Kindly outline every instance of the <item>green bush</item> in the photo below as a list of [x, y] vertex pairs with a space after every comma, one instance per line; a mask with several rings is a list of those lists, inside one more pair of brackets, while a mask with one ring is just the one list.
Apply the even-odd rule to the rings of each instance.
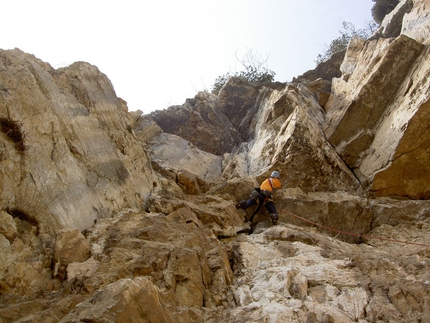
[[315, 61], [317, 65], [324, 62], [331, 57], [331, 55], [335, 53], [346, 49], [351, 38], [358, 36], [364, 39], [366, 39], [370, 37], [376, 29], [377, 25], [375, 21], [367, 22], [367, 27], [362, 29], [356, 29], [354, 25], [349, 22], [343, 21], [342, 23], [343, 29], [339, 31], [340, 35], [339, 37], [333, 40], [327, 48], [324, 54], [318, 54], [316, 61]]
[[223, 85], [224, 85], [230, 76], [236, 77], [244, 80], [250, 82], [269, 83], [274, 81], [275, 72], [268, 69], [265, 65], [268, 59], [267, 58], [263, 60], [259, 55], [255, 54], [252, 50], [248, 50], [247, 54], [241, 59], [236, 58], [242, 66], [243, 70], [231, 74], [227, 73], [224, 75], [217, 77], [212, 87], [211, 93], [218, 94]]

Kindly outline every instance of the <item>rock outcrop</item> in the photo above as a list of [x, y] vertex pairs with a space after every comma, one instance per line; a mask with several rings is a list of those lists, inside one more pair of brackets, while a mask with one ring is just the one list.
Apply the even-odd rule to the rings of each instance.
[[0, 51], [0, 140], [0, 205], [15, 217], [26, 218], [38, 224], [40, 230], [53, 233], [64, 227], [87, 228], [93, 224], [94, 219], [108, 217], [125, 207], [141, 207], [149, 196], [156, 178], [152, 174], [149, 160], [141, 148], [141, 144], [134, 138], [125, 103], [116, 97], [112, 84], [96, 67], [79, 61], [66, 68], [55, 70], [49, 65], [22, 51], [16, 50]]
[[[326, 136], [342, 158], [354, 171], [363, 183], [368, 183], [376, 196], [400, 196], [418, 199], [429, 199], [430, 185], [427, 179], [429, 174], [427, 165], [429, 136], [428, 131], [429, 119], [424, 117], [428, 112], [428, 75], [429, 71], [428, 48], [415, 40], [402, 35], [395, 39], [381, 39], [365, 42], [356, 39], [348, 49], [345, 60], [342, 66], [343, 76], [333, 82], [332, 94], [326, 106], [328, 112], [324, 129]], [[420, 126], [414, 126], [418, 117]]]
[[221, 155], [226, 152], [229, 152], [239, 143], [247, 139], [232, 125], [232, 120], [218, 108], [216, 96], [205, 92], [200, 92], [192, 99], [188, 99], [184, 105], [171, 107], [165, 110], [155, 112], [143, 118], [143, 120], [151, 119], [159, 125], [164, 132], [178, 135], [182, 138], [191, 142], [197, 147], [203, 150], [213, 154]]
[[[243, 85], [243, 80], [230, 78], [220, 91], [216, 103], [210, 105], [212, 111], [216, 110], [229, 119], [228, 128], [234, 127], [241, 135], [244, 142], [235, 142], [235, 149], [224, 158], [223, 178], [239, 176], [266, 176], [269, 169], [277, 168], [283, 172], [285, 185], [299, 188], [305, 192], [357, 189], [358, 184], [371, 195], [419, 199], [430, 199], [429, 167], [428, 104], [429, 47], [426, 31], [428, 27], [428, 3], [424, 1], [409, 1], [405, 0], [385, 19], [381, 27], [369, 41], [353, 37], [345, 54], [340, 53], [324, 64], [319, 78], [317, 69], [310, 71], [295, 79], [295, 84], [286, 85], [282, 88], [252, 84]], [[178, 118], [172, 113], [169, 123], [193, 128], [192, 120], [185, 117]], [[213, 153], [213, 149], [199, 143], [197, 139], [188, 139], [201, 149]], [[177, 130], [159, 125], [164, 131], [182, 135]], [[157, 122], [164, 115], [155, 112], [150, 115]], [[213, 135], [214, 146], [221, 140], [219, 135]], [[340, 170], [341, 178], [331, 176]], [[227, 133], [222, 126], [217, 133]], [[333, 73], [337, 65], [339, 73]], [[201, 93], [196, 98], [206, 95], [210, 94]], [[195, 113], [203, 113], [201, 107]], [[339, 58], [344, 59], [339, 67]], [[405, 24], [400, 23], [405, 16]], [[327, 86], [331, 86], [329, 95]], [[322, 130], [324, 135], [317, 133]], [[330, 82], [330, 76], [335, 76]]]
[[[343, 322], [411, 322], [426, 321], [430, 319], [428, 305], [430, 295], [427, 270], [428, 266], [428, 253], [425, 249], [414, 246], [395, 246], [384, 241], [370, 240], [365, 244], [353, 245], [334, 240], [313, 230], [305, 230], [289, 225], [279, 225], [268, 228], [260, 227], [251, 235], [240, 235], [236, 240], [228, 242], [233, 259], [233, 267], [236, 279], [230, 289], [235, 301], [233, 308], [217, 309], [210, 314], [206, 322]], [[386, 226], [374, 233], [382, 236], [389, 232], [391, 238], [414, 239], [404, 235], [405, 231]], [[414, 233], [414, 238], [428, 239], [429, 224], [425, 224]]]
[[[231, 77], [217, 95], [201, 92], [183, 105], [145, 115], [138, 111], [129, 113], [125, 102], [116, 96], [111, 82], [96, 67], [82, 61], [58, 70], [19, 49], [0, 52], [0, 322], [320, 322], [426, 322], [430, 320], [430, 171], [429, 40], [428, 36], [430, 4], [427, 0], [402, 0], [370, 40], [352, 39], [345, 53], [336, 54], [330, 62], [295, 79], [292, 84], [256, 84]], [[281, 172], [282, 187], [273, 197], [280, 217], [278, 225], [272, 225], [263, 207], [250, 224], [248, 220], [255, 209], [240, 210], [234, 206], [275, 169]]]

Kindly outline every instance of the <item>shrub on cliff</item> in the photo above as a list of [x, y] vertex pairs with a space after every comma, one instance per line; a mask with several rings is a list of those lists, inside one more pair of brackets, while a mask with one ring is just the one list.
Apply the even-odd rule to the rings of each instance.
[[263, 59], [261, 56], [255, 53], [251, 50], [249, 50], [242, 59], [238, 59], [236, 55], [237, 60], [242, 66], [244, 70], [230, 74], [229, 72], [217, 78], [212, 86], [211, 92], [214, 94], [218, 94], [220, 90], [230, 76], [238, 77], [249, 82], [269, 83], [274, 81], [275, 72], [269, 69], [265, 66], [267, 62], [268, 58]]
[[331, 55], [335, 53], [346, 49], [351, 38], [358, 36], [359, 37], [366, 39], [370, 37], [376, 29], [377, 25], [375, 21], [371, 21], [367, 22], [367, 26], [362, 29], [357, 29], [353, 24], [349, 22], [343, 21], [342, 23], [343, 29], [339, 31], [340, 35], [339, 37], [331, 41], [330, 45], [326, 49], [325, 53], [321, 54], [318, 54], [317, 58], [315, 61], [317, 65], [326, 61]]

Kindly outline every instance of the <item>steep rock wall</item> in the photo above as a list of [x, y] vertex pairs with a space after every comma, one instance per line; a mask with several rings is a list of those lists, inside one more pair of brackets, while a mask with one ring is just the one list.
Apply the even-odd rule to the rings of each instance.
[[138, 142], [134, 138], [124, 102], [117, 98], [111, 83], [96, 67], [86, 63], [76, 63], [64, 69], [55, 70], [47, 64], [19, 50], [0, 51], [0, 119], [1, 123], [0, 142], [0, 183], [1, 188], [0, 204], [14, 216], [37, 222], [41, 230], [53, 233], [64, 227], [76, 227], [82, 229], [90, 227], [95, 219], [109, 216], [124, 207], [140, 208], [151, 192], [154, 180], [149, 161]]
[[393, 13], [384, 20], [383, 25], [385, 29], [397, 23], [391, 19], [397, 14], [402, 14], [404, 24], [400, 29], [408, 35], [401, 34], [397, 37], [384, 39], [375, 37], [368, 41], [353, 39], [349, 45], [344, 60], [341, 66], [342, 76], [333, 80], [332, 93], [326, 105], [327, 114], [324, 129], [325, 134], [342, 158], [354, 172], [363, 184], [376, 196], [387, 196], [417, 199], [429, 199], [430, 188], [428, 163], [430, 159], [429, 148], [428, 120], [429, 82], [429, 51], [426, 31], [429, 27], [427, 15], [430, 4], [426, 1], [416, 1], [412, 9], [412, 1], [403, 1]]

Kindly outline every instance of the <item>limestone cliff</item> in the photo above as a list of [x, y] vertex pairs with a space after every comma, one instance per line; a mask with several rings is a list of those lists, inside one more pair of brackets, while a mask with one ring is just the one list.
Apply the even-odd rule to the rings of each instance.
[[125, 103], [116, 97], [112, 84], [95, 66], [80, 61], [66, 68], [56, 70], [33, 56], [16, 49], [0, 52], [0, 82], [1, 86], [0, 115], [1, 130], [0, 155], [1, 166], [0, 171], [1, 186], [0, 205], [14, 216], [30, 219], [37, 223], [40, 230], [54, 234], [63, 227], [75, 227], [81, 230], [90, 227], [95, 219], [103, 218], [128, 207], [140, 208], [148, 197], [156, 180], [149, 167], [150, 163], [139, 142], [134, 138]]
[[[202, 91], [182, 105], [145, 115], [127, 111], [126, 102], [117, 97], [110, 80], [93, 65], [81, 62], [56, 70], [48, 64], [17, 49], [0, 52], [0, 322], [401, 322], [430, 322], [430, 221], [429, 54], [429, 0], [402, 0], [370, 40], [352, 39], [345, 53], [340, 53], [325, 64], [296, 78], [292, 84], [258, 84], [230, 78], [217, 96]], [[274, 195], [280, 218], [278, 225], [272, 225], [264, 208], [249, 222], [253, 209], [241, 210], [234, 206], [274, 169], [281, 171], [282, 188]]]
[[[298, 187], [305, 192], [356, 190], [358, 185], [369, 195], [396, 197], [426, 200], [430, 198], [429, 133], [428, 103], [429, 99], [429, 62], [427, 1], [404, 0], [384, 21], [373, 37], [368, 40], [353, 38], [345, 53], [336, 54], [327, 62], [295, 79], [293, 84], [276, 85], [260, 84], [244, 84], [242, 80], [231, 78], [224, 86], [217, 97], [208, 93], [199, 93], [193, 101], [208, 102], [205, 109], [202, 103], [193, 106], [188, 104], [152, 114], [142, 119], [155, 121], [163, 131], [182, 136], [204, 151], [219, 155], [229, 153], [225, 160], [224, 178], [231, 176], [266, 176], [269, 169], [278, 168], [284, 175], [285, 186]], [[216, 120], [228, 120], [228, 122], [214, 122], [214, 118], [207, 118], [208, 111], [217, 116]], [[166, 125], [165, 115], [169, 115], [168, 124], [176, 127]], [[199, 120], [199, 127], [195, 128], [195, 120]], [[340, 174], [341, 178], [332, 176], [333, 173]], [[241, 134], [235, 137], [231, 133]], [[226, 143], [225, 149], [219, 149]]]

